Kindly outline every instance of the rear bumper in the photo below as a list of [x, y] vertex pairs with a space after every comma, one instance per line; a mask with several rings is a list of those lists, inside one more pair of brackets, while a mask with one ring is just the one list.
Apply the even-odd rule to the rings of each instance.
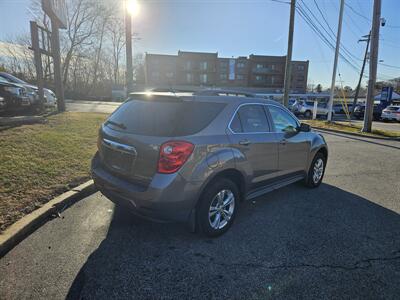
[[400, 121], [400, 115], [390, 114], [384, 114], [384, 112], [381, 116], [381, 119], [386, 120], [395, 120]]
[[129, 209], [135, 214], [142, 217], [156, 221], [167, 222], [173, 221], [182, 222], [188, 221], [192, 210], [197, 200], [195, 191], [197, 186], [185, 181], [179, 173], [171, 174], [155, 174], [150, 184], [146, 187], [132, 183], [127, 180], [119, 178], [111, 173], [101, 165], [98, 154], [96, 154], [92, 161], [91, 171], [94, 182], [97, 188], [108, 198], [115, 203], [122, 205]]

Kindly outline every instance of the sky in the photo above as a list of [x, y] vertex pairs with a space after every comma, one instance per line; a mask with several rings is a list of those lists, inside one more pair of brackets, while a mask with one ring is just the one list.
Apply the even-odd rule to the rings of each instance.
[[[219, 57], [228, 57], [247, 56], [251, 54], [266, 55], [286, 55], [290, 5], [284, 0], [140, 0], [140, 11], [134, 18], [133, 31], [139, 33], [141, 40], [134, 42], [134, 51], [151, 53], [176, 54], [178, 50], [191, 51], [218, 52]], [[371, 25], [373, 0], [345, 0], [345, 4], [341, 44], [345, 48], [340, 52], [350, 60], [351, 66], [343, 59], [339, 57], [337, 83], [356, 87], [366, 44], [358, 41], [362, 35], [368, 34]], [[325, 88], [330, 86], [335, 52], [321, 40], [300, 15], [296, 11], [293, 51], [293, 60], [309, 60], [310, 65], [307, 83], [316, 85], [320, 83]], [[378, 80], [400, 77], [400, 0], [382, 0], [382, 15], [386, 20], [386, 26], [380, 28]], [[18, 34], [29, 32], [29, 21], [34, 17], [29, 9], [31, 0], [0, 0], [0, 41], [4, 41]], [[315, 20], [314, 22], [334, 46], [334, 37], [329, 37], [330, 30], [321, 15], [324, 16], [332, 31], [336, 34], [338, 21], [340, 0], [297, 0], [297, 4], [310, 16], [314, 15], [329, 33], [324, 32]], [[115, 0], [115, 5], [123, 5], [121, 0]], [[368, 74], [368, 63], [365, 73]], [[367, 83], [365, 78], [363, 84]]]

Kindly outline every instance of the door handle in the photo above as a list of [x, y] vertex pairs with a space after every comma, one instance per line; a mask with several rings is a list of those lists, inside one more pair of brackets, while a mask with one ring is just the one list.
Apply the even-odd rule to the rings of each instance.
[[242, 145], [246, 145], [246, 146], [252, 143], [248, 140], [246, 139], [244, 140], [239, 141], [239, 144]]

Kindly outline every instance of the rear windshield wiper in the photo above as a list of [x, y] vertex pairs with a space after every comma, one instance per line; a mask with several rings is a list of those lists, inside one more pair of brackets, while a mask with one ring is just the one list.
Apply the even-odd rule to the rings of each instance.
[[105, 124], [105, 125], [109, 124], [113, 125], [122, 129], [126, 129], [126, 126], [122, 123], [115, 122], [110, 120], [107, 120]]

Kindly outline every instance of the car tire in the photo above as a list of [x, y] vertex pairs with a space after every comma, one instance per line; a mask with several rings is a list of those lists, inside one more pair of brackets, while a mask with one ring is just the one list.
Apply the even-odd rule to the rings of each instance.
[[318, 152], [315, 156], [309, 168], [307, 176], [305, 180], [305, 185], [310, 188], [314, 188], [318, 187], [321, 183], [325, 172], [326, 164], [326, 157], [320, 152]]
[[310, 110], [307, 110], [306, 112], [305, 110], [304, 117], [308, 119], [311, 118], [312, 114]]
[[220, 178], [208, 185], [200, 199], [196, 215], [197, 224], [200, 232], [209, 237], [216, 237], [222, 235], [229, 229], [233, 222], [237, 212], [240, 198], [240, 194], [237, 185], [230, 180], [225, 178]]

